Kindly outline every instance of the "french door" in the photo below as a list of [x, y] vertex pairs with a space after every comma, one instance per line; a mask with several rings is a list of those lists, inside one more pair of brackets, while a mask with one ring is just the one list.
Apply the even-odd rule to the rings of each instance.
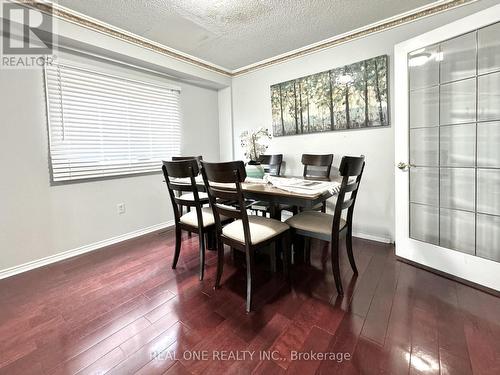
[[396, 79], [396, 192], [396, 251], [399, 256], [500, 291], [500, 17], [500, 7], [496, 6], [398, 45], [395, 49]]

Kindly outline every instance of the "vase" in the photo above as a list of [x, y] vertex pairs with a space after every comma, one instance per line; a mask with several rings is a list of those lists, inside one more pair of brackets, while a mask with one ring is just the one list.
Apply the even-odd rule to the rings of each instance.
[[262, 179], [264, 177], [265, 173], [264, 168], [259, 163], [255, 162], [249, 162], [245, 167], [247, 177]]

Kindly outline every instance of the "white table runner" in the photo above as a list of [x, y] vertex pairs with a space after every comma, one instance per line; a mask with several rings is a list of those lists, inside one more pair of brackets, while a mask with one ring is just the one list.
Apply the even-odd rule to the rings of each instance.
[[293, 178], [279, 177], [268, 176], [267, 179], [269, 183], [278, 188], [289, 192], [296, 193], [304, 195], [309, 195], [314, 196], [328, 191], [332, 194], [336, 194], [340, 189], [341, 184], [339, 182], [307, 180], [297, 178]]

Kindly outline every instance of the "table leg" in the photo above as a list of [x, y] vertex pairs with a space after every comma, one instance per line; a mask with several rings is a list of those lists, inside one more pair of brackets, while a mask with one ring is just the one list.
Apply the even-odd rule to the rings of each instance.
[[215, 230], [211, 230], [206, 233], [207, 247], [207, 249], [212, 250], [216, 250], [216, 237]]
[[270, 216], [272, 219], [281, 220], [281, 212], [279, 209], [279, 205], [274, 203], [271, 203], [269, 207], [269, 210]]
[[293, 263], [296, 264], [304, 264], [305, 252], [305, 241], [304, 237], [299, 235], [295, 235], [293, 239]]

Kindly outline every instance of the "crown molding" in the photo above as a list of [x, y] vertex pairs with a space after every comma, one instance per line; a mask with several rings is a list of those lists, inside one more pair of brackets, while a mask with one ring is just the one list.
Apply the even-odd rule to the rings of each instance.
[[342, 44], [374, 34], [389, 30], [424, 18], [469, 4], [479, 0], [442, 0], [419, 8], [362, 27], [300, 48], [295, 50], [284, 53], [232, 71], [232, 76], [236, 76], [244, 74], [273, 65], [285, 62], [294, 59]]
[[38, 0], [14, 0], [17, 2], [53, 16], [60, 19], [94, 31], [153, 51], [173, 58], [226, 76], [232, 76], [231, 70], [174, 49], [122, 29], [73, 10], [62, 6], [50, 1]]
[[358, 39], [388, 30], [443, 12], [478, 1], [479, 0], [442, 0], [384, 20], [327, 39], [292, 51], [233, 70], [228, 69], [174, 49], [88, 16], [51, 2], [38, 0], [16, 0], [18, 2], [43, 12], [49, 13], [58, 18], [86, 28], [147, 49], [225, 76], [234, 77], [273, 65], [278, 64]]

